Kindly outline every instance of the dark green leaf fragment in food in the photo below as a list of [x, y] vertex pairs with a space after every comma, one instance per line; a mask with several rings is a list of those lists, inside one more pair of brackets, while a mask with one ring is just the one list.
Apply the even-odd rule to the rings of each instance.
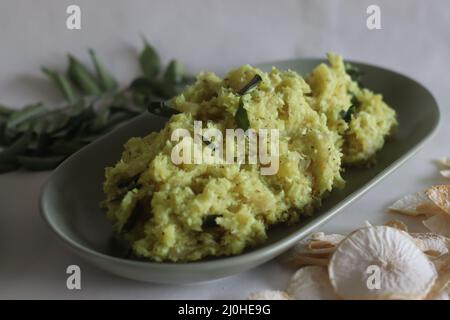
[[250, 123], [249, 121], [247, 112], [245, 108], [244, 109], [244, 104], [241, 97], [240, 101], [239, 106], [237, 110], [235, 115], [235, 119], [237, 126], [245, 131], [249, 129], [250, 127]]
[[121, 200], [128, 192], [141, 187], [141, 184], [138, 182], [140, 177], [140, 174], [137, 175], [132, 177], [127, 177], [122, 179], [116, 183], [117, 188], [121, 190], [119, 191], [120, 197], [112, 200], [110, 201], [115, 201], [119, 200], [119, 203]]
[[340, 114], [343, 120], [348, 123], [351, 121], [352, 117], [352, 116], [355, 112], [356, 109], [355, 106], [351, 105], [346, 111], [344, 110], [342, 110]]
[[167, 104], [166, 102], [162, 101], [153, 101], [148, 104], [148, 110], [149, 112], [159, 116], [166, 117], [171, 117], [172, 115], [180, 113], [178, 110], [174, 109]]
[[141, 187], [140, 183], [138, 182], [140, 175], [138, 175], [133, 177], [132, 177], [119, 182], [117, 185], [117, 187], [121, 189], [125, 189], [125, 193], [126, 192], [133, 190], [133, 189]]
[[159, 56], [152, 46], [144, 39], [144, 49], [140, 55], [139, 60], [144, 76], [151, 79], [156, 77], [160, 71], [161, 65]]
[[352, 94], [351, 105], [346, 111], [342, 110], [340, 114], [342, 118], [342, 119], [348, 123], [352, 120], [353, 115], [357, 113], [360, 106], [360, 103], [356, 96]]
[[75, 95], [71, 84], [69, 79], [64, 75], [57, 72], [44, 67], [43, 66], [42, 70], [52, 82], [54, 82], [62, 94], [65, 99], [69, 102], [71, 102], [75, 101]]
[[121, 230], [121, 232], [128, 232], [132, 230], [137, 224], [140, 221], [149, 218], [149, 216], [150, 212], [147, 211], [142, 201], [138, 201], [135, 207], [131, 213], [128, 219], [124, 225]]
[[184, 65], [179, 62], [180, 61], [173, 59], [175, 60], [171, 60], [165, 71], [163, 78], [163, 80], [167, 83], [181, 83], [183, 80], [185, 76], [186, 71]]
[[[247, 111], [244, 107], [244, 103], [242, 97], [241, 97], [238, 108], [235, 115], [235, 119], [237, 126], [245, 131], [250, 128], [250, 123], [248, 117]], [[257, 73], [246, 85], [237, 92], [241, 96], [251, 92], [262, 80], [261, 75], [260, 77]]]
[[69, 61], [69, 65], [67, 73], [69, 77], [82, 93], [88, 95], [99, 95], [101, 91], [94, 78], [83, 64], [79, 62], [76, 58], [71, 55], [68, 56]]
[[237, 92], [237, 94], [242, 95], [249, 93], [252, 90], [262, 81], [262, 77], [257, 74], [249, 81], [251, 82], [248, 83]]
[[65, 157], [63, 156], [49, 156], [45, 157], [29, 156], [18, 156], [18, 161], [20, 165], [26, 169], [31, 170], [48, 170], [52, 169], [56, 167], [63, 161]]
[[351, 105], [355, 107], [355, 108], [359, 108], [361, 104], [360, 102], [354, 94], [352, 94]]
[[217, 218], [221, 216], [219, 215], [207, 215], [203, 220], [202, 225], [202, 229], [209, 229], [219, 227], [219, 226], [216, 221]]
[[111, 74], [98, 59], [94, 50], [90, 49], [89, 48], [89, 53], [91, 57], [91, 59], [94, 65], [96, 73], [98, 83], [100, 87], [103, 91], [109, 91], [117, 87], [117, 82], [116, 80]]
[[352, 80], [356, 82], [359, 86], [362, 86], [362, 81], [364, 74], [358, 67], [350, 63], [345, 63], [345, 69], [346, 73], [350, 76]]

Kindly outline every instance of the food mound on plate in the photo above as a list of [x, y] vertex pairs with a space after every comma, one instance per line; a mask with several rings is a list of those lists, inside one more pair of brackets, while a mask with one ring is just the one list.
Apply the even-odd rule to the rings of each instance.
[[311, 106], [318, 112], [326, 115], [328, 127], [333, 131], [338, 133], [337, 145], [342, 150], [343, 156], [342, 161], [344, 165], [363, 165], [374, 159], [375, 153], [383, 147], [386, 138], [397, 124], [395, 111], [384, 102], [382, 96], [362, 87], [361, 80], [362, 75], [357, 68], [349, 64], [345, 64], [341, 56], [329, 53], [328, 57], [330, 62], [329, 66], [323, 63], [316, 67], [306, 79], [311, 88], [313, 95]]
[[[394, 110], [388, 107], [380, 96], [360, 87], [347, 73], [341, 57], [330, 55], [331, 67], [321, 64], [305, 80], [297, 72], [274, 69], [267, 73], [247, 65], [231, 71], [223, 79], [212, 73], [200, 73], [195, 83], [170, 102], [179, 113], [171, 116], [163, 130], [141, 137], [131, 138], [125, 145], [121, 159], [112, 167], [106, 168], [106, 179], [104, 183], [105, 201], [101, 204], [106, 208], [108, 218], [114, 222], [115, 228], [130, 244], [134, 255], [156, 261], [195, 261], [206, 257], [235, 255], [250, 247], [259, 245], [267, 239], [267, 230], [271, 225], [284, 222], [295, 223], [304, 215], [311, 215], [331, 189], [345, 185], [341, 175], [343, 164], [357, 164], [370, 160], [383, 145], [384, 140], [396, 123]], [[204, 128], [216, 129], [225, 135], [227, 129], [278, 130], [277, 172], [269, 175], [260, 174], [267, 165], [258, 158], [256, 162], [223, 162], [179, 163], [173, 161], [173, 152], [180, 142], [172, 140], [175, 130], [184, 129], [194, 138], [196, 121], [201, 121]], [[206, 138], [188, 140], [192, 149], [204, 148], [214, 144]], [[248, 142], [252, 135], [246, 134], [243, 138]], [[224, 139], [223, 150], [227, 147], [228, 140]], [[249, 151], [247, 142], [245, 148]]]

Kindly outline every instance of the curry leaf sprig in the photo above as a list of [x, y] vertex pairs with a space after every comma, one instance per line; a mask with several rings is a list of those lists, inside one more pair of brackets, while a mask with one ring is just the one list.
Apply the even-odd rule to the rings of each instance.
[[144, 40], [144, 48], [139, 57], [139, 61], [143, 75], [136, 78], [126, 88], [120, 88], [116, 79], [100, 60], [92, 48], [88, 51], [93, 67], [91, 72], [89, 68], [72, 55], [68, 55], [68, 66], [66, 74], [44, 67], [42, 71], [60, 92], [65, 102], [62, 106], [50, 108], [46, 103], [39, 102], [28, 105], [18, 110], [0, 104], [0, 173], [11, 171], [22, 167], [31, 170], [45, 170], [54, 168], [66, 158], [81, 148], [118, 125], [144, 112], [151, 101], [163, 101], [176, 95], [192, 78], [186, 75], [184, 66], [176, 60], [172, 60], [164, 70], [162, 70], [160, 57], [150, 44]]

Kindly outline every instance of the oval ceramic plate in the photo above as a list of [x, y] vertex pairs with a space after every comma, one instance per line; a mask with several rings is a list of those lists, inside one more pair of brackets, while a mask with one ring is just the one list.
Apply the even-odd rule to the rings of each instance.
[[[369, 169], [355, 169], [347, 170], [345, 176], [347, 183], [345, 189], [333, 191], [313, 217], [307, 218], [293, 226], [279, 225], [269, 230], [268, 241], [259, 247], [251, 249], [237, 256], [218, 258], [189, 263], [158, 263], [123, 259], [119, 256], [117, 248], [111, 242], [112, 228], [99, 204], [103, 197], [102, 188], [105, 167], [113, 165], [120, 157], [124, 143], [131, 137], [144, 135], [162, 128], [166, 120], [150, 114], [145, 114], [136, 118], [86, 147], [66, 160], [55, 170], [41, 192], [41, 209], [42, 215], [52, 231], [74, 251], [98, 267], [124, 277], [151, 282], [179, 284], [206, 281], [236, 274], [257, 266], [277, 256], [322, 224], [337, 214], [346, 206], [366, 192], [414, 154], [432, 134], [435, 130], [439, 121], [439, 111], [436, 101], [428, 90], [415, 81], [397, 73], [381, 68], [364, 64], [354, 63], [365, 73], [364, 84], [376, 92], [382, 93], [385, 99], [398, 112], [399, 127], [394, 137], [389, 140], [377, 156], [377, 164]], [[317, 64], [324, 61], [317, 59], [298, 59], [259, 65], [267, 71], [273, 66], [283, 69], [291, 69], [303, 74], [310, 72]]]

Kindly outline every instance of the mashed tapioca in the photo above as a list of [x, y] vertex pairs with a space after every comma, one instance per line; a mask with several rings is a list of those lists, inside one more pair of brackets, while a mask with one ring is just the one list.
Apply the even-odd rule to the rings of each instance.
[[[211, 73], [200, 73], [195, 84], [173, 99], [172, 106], [182, 113], [170, 117], [163, 131], [140, 138], [132, 138], [126, 144], [120, 161], [114, 166], [106, 169], [104, 188], [106, 199], [103, 204], [117, 231], [129, 241], [135, 255], [157, 261], [194, 261], [209, 256], [239, 255], [245, 248], [260, 244], [266, 240], [268, 227], [276, 223], [297, 221], [320, 205], [322, 198], [335, 187], [344, 186], [341, 174], [343, 156], [349, 162], [362, 159], [379, 149], [381, 142], [373, 137], [378, 134], [384, 142], [385, 133], [379, 134], [377, 130], [387, 130], [388, 125], [381, 127], [379, 121], [386, 106], [379, 97], [356, 87], [339, 64], [335, 69], [320, 65], [310, 76], [307, 82], [295, 72], [273, 69], [269, 74], [247, 65], [232, 71], [223, 79]], [[202, 121], [204, 126], [222, 131], [238, 128], [237, 112], [242, 107], [250, 129], [279, 129], [279, 142], [278, 171], [272, 175], [260, 174], [261, 163], [202, 164], [175, 164], [170, 156], [178, 142], [171, 139], [175, 129], [184, 129], [194, 134], [194, 121]], [[342, 118], [342, 113], [347, 112], [351, 105], [350, 88], [361, 102], [361, 107], [352, 114], [349, 122]], [[261, 79], [256, 88], [244, 95], [240, 92], [257, 74]], [[324, 82], [329, 76], [336, 83], [331, 90]], [[334, 102], [345, 101], [343, 106]]]
[[307, 77], [307, 81], [310, 85], [313, 93], [311, 104], [315, 110], [326, 115], [328, 127], [339, 135], [337, 145], [343, 150], [343, 165], [363, 164], [372, 159], [376, 152], [382, 148], [386, 138], [397, 124], [395, 111], [384, 102], [381, 95], [364, 88], [348, 74], [343, 58], [334, 54], [328, 54], [330, 65], [321, 64], [315, 68], [311, 74]]
[[[126, 144], [121, 160], [113, 167], [107, 168], [104, 189], [107, 197], [104, 205], [108, 211], [108, 217], [114, 221], [118, 232], [122, 232], [130, 242], [136, 255], [159, 261], [192, 261], [208, 256], [230, 255], [242, 252], [246, 247], [260, 244], [265, 240], [268, 226], [281, 222], [298, 220], [301, 214], [309, 214], [320, 203], [322, 196], [343, 181], [340, 175], [341, 163], [341, 154], [335, 143], [335, 133], [328, 129], [325, 116], [312, 109], [305, 96], [310, 93], [309, 86], [298, 74], [290, 71], [284, 72], [274, 69], [268, 74], [249, 66], [244, 66], [231, 72], [223, 80], [209, 72], [199, 75], [197, 82], [174, 100], [172, 105], [183, 113], [172, 116], [162, 131], [142, 138], [132, 138]], [[193, 133], [193, 120], [201, 120], [222, 131], [237, 127], [234, 116], [239, 106], [240, 95], [236, 92], [258, 73], [263, 78], [257, 88], [247, 95], [244, 106], [252, 129], [264, 128], [279, 129], [279, 168], [275, 175], [260, 175], [259, 164], [187, 164], [175, 165], [171, 160], [171, 152], [177, 142], [170, 141], [174, 129], [184, 128]]]

